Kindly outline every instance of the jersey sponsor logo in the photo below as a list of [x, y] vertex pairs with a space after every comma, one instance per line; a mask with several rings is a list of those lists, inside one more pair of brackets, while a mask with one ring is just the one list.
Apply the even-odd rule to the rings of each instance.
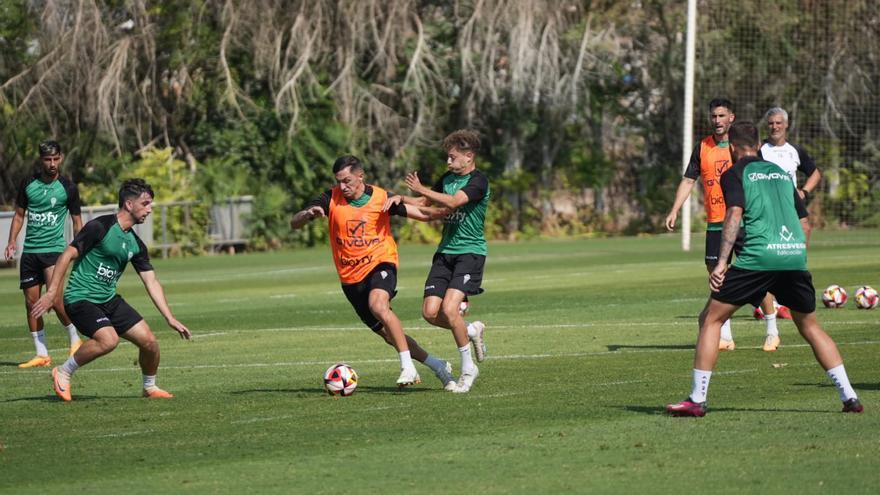
[[793, 234], [789, 228], [785, 225], [782, 225], [781, 229], [780, 230], [780, 236], [785, 242], [790, 241], [793, 236]]
[[449, 223], [460, 223], [465, 220], [466, 214], [465, 212], [459, 210], [455, 210], [447, 215], [444, 219], [444, 222]]
[[794, 236], [794, 234], [786, 225], [782, 225], [780, 229], [779, 236], [782, 242], [772, 243], [768, 243], [767, 249], [777, 251], [777, 254], [782, 255], [794, 255], [801, 254], [802, 250], [806, 249], [806, 244], [801, 242], [790, 242]]
[[724, 171], [728, 168], [729, 160], [716, 160], [714, 163], [714, 168], [716, 177], [720, 177]]
[[723, 196], [712, 196], [710, 199], [710, 203], [713, 205], [723, 205], [725, 204]]
[[349, 258], [341, 257], [340, 262], [341, 266], [347, 266], [354, 267], [358, 266], [362, 264], [367, 264], [371, 262], [374, 256], [370, 255], [367, 255], [360, 258]]
[[99, 263], [99, 266], [96, 272], [96, 277], [105, 282], [110, 283], [114, 283], [122, 273], [109, 267]]
[[365, 230], [366, 220], [362, 219], [358, 220], [346, 220], [346, 229], [348, 233], [351, 237], [358, 237], [362, 238], [365, 234]]
[[345, 238], [337, 237], [336, 240], [337, 245], [345, 247], [370, 247], [378, 244], [382, 241], [378, 238], [365, 238], [366, 228], [366, 220], [362, 219], [358, 220], [346, 220], [346, 231], [350, 238]]
[[36, 213], [34, 212], [28, 211], [28, 223], [36, 225], [56, 225], [59, 219], [59, 215], [55, 213], [51, 212]]
[[768, 173], [758, 172], [755, 172], [748, 174], [748, 179], [753, 182], [764, 180], [780, 180], [791, 181], [791, 177], [787, 173], [772, 172]]

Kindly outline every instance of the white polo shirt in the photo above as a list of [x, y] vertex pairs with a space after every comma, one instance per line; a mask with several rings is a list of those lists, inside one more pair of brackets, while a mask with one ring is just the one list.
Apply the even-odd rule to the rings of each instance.
[[788, 173], [792, 178], [795, 184], [797, 184], [797, 171], [799, 170], [808, 178], [816, 169], [815, 163], [810, 155], [801, 147], [788, 142], [780, 146], [774, 146], [766, 140], [760, 149], [759, 156], [765, 160], [769, 161], [776, 164]]

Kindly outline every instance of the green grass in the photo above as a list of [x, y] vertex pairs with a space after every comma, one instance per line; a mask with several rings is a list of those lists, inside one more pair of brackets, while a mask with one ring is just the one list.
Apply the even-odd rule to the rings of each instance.
[[[77, 372], [73, 384], [74, 402], [62, 404], [53, 394], [47, 370], [18, 370], [15, 365], [34, 352], [24, 326], [23, 304], [15, 270], [0, 270], [0, 493], [414, 493], [674, 493], [682, 490], [715, 493], [876, 493], [880, 478], [877, 444], [880, 427], [880, 311], [819, 309], [820, 320], [841, 348], [851, 380], [867, 408], [865, 415], [841, 415], [837, 393], [789, 321], [779, 322], [783, 346], [775, 355], [760, 351], [764, 327], [744, 309], [733, 319], [737, 350], [722, 355], [710, 390], [710, 415], [701, 419], [671, 418], [662, 413], [663, 404], [683, 399], [689, 391], [697, 315], [708, 294], [700, 237], [691, 253], [680, 252], [678, 237], [540, 241], [491, 245], [484, 286], [487, 293], [472, 300], [472, 317], [486, 322], [490, 355], [472, 392], [466, 395], [448, 394], [426, 368], [420, 368], [424, 384], [403, 393], [392, 387], [398, 371], [395, 352], [361, 326], [340, 291], [327, 249], [155, 261], [176, 315], [196, 333], [194, 342], [181, 342], [157, 315], [133, 271], [124, 276], [120, 291], [147, 319], [162, 343], [159, 384], [177, 395], [170, 401], [143, 401], [135, 348], [127, 344]], [[837, 282], [852, 292], [860, 284], [880, 285], [877, 232], [817, 233], [810, 248], [810, 265], [818, 288]], [[420, 318], [421, 289], [432, 251], [427, 245], [402, 247], [399, 292], [393, 304], [407, 331], [431, 352], [459, 365], [450, 333], [429, 327]], [[344, 359], [360, 372], [360, 387], [353, 397], [336, 399], [323, 394], [320, 379], [325, 367]], [[66, 356], [66, 339], [53, 315], [47, 326], [51, 354], [58, 363]]]

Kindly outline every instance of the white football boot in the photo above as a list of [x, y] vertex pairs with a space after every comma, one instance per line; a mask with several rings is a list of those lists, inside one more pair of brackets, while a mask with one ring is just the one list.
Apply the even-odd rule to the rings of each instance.
[[404, 387], [412, 385], [421, 383], [419, 375], [415, 367], [409, 367], [407, 368], [403, 368], [397, 382], [398, 387]]
[[480, 321], [475, 321], [470, 324], [476, 329], [475, 335], [472, 338], [469, 334], [469, 338], [472, 343], [475, 357], [477, 362], [484, 362], [487, 352], [487, 347], [484, 340], [485, 324]]
[[459, 378], [452, 392], [457, 393], [465, 393], [469, 392], [469, 391], [478, 375], [479, 375], [479, 370], [477, 366], [474, 366], [472, 370], [466, 373], [464, 371]]

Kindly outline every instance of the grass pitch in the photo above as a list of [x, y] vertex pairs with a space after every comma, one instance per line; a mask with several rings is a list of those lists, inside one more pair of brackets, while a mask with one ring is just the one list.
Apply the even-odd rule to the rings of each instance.
[[[722, 354], [710, 388], [710, 415], [701, 419], [671, 418], [662, 413], [664, 404], [683, 399], [689, 392], [697, 316], [708, 294], [700, 236], [692, 253], [681, 253], [677, 236], [492, 243], [486, 270], [484, 294], [472, 299], [470, 318], [486, 321], [489, 355], [470, 394], [445, 393], [429, 369], [419, 366], [423, 384], [401, 393], [393, 386], [398, 373], [396, 353], [361, 325], [340, 291], [327, 248], [264, 254], [155, 261], [175, 314], [197, 335], [192, 343], [180, 341], [156, 312], [132, 269], [123, 278], [120, 291], [147, 319], [162, 344], [159, 384], [177, 395], [172, 401], [142, 400], [135, 348], [128, 344], [80, 370], [74, 378], [72, 404], [54, 397], [47, 369], [19, 370], [15, 365], [33, 355], [15, 269], [0, 272], [0, 493], [613, 493], [677, 493], [681, 490], [714, 493], [876, 493], [880, 478], [877, 448], [880, 425], [880, 310], [819, 309], [820, 321], [840, 346], [851, 380], [867, 409], [863, 415], [841, 415], [837, 393], [790, 321], [779, 322], [783, 346], [773, 355], [760, 351], [765, 326], [743, 308], [732, 322], [738, 350]], [[858, 285], [880, 286], [880, 265], [875, 254], [880, 233], [815, 233], [808, 257], [817, 290], [836, 282], [852, 293]], [[458, 371], [457, 353], [449, 332], [431, 328], [420, 319], [421, 291], [433, 249], [427, 246], [403, 246], [396, 309], [406, 328], [430, 352], [450, 360]], [[360, 374], [359, 390], [350, 398], [332, 398], [322, 392], [321, 373], [337, 360], [349, 362]], [[66, 339], [53, 314], [46, 319], [51, 355], [60, 364], [66, 357]]]

